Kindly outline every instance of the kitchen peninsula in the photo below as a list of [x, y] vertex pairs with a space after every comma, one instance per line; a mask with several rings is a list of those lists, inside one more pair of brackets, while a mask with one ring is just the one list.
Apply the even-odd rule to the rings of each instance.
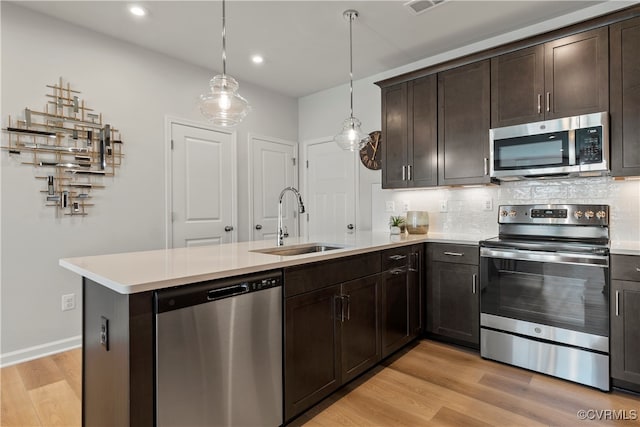
[[[291, 300], [310, 294], [311, 287], [318, 288], [317, 282], [324, 280], [333, 288], [355, 283], [362, 277], [374, 275], [380, 283], [375, 284], [376, 294], [385, 293], [385, 279], [389, 285], [407, 282], [407, 286], [400, 286], [405, 295], [389, 294], [389, 300], [400, 296], [408, 305], [412, 299], [415, 307], [397, 317], [382, 309], [382, 320], [396, 326], [399, 319], [409, 321], [408, 311], [413, 310], [415, 332], [422, 326], [423, 276], [419, 275], [413, 279], [414, 289], [408, 283], [409, 268], [401, 275], [397, 275], [408, 260], [414, 260], [417, 269], [424, 264], [424, 242], [435, 242], [467, 245], [474, 250], [478, 240], [489, 236], [421, 235], [391, 236], [387, 233], [360, 232], [346, 235], [341, 238], [328, 238], [305, 240], [291, 238], [283, 248], [295, 248], [310, 243], [339, 248], [320, 252], [288, 256], [282, 256], [258, 252], [274, 248], [274, 241], [254, 241], [212, 246], [206, 246], [62, 259], [59, 265], [83, 276], [83, 425], [101, 424], [146, 426], [155, 424], [156, 341], [154, 297], [156, 291], [197, 283], [274, 270], [284, 271], [284, 297], [292, 296]], [[382, 332], [382, 347], [377, 360], [389, 354], [417, 336], [396, 337]], [[312, 400], [303, 399], [301, 403], [292, 404], [285, 421], [311, 405]], [[351, 374], [355, 376], [372, 365], [357, 365]], [[398, 255], [389, 253], [406, 249], [414, 252]], [[390, 271], [388, 280], [383, 272]], [[342, 377], [347, 382], [349, 373]], [[385, 335], [388, 343], [385, 351]]]

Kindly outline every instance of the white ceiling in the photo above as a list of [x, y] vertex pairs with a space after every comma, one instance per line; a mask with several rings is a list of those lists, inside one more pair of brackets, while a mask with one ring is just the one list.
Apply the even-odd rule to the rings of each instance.
[[[602, 3], [605, 0], [571, 1], [546, 0], [518, 1], [450, 0], [420, 15], [413, 15], [405, 5], [406, 0], [388, 1], [259, 1], [227, 0], [227, 72], [241, 82], [247, 81], [296, 98], [348, 82], [348, 23], [342, 16], [343, 11], [352, 8], [359, 10], [360, 16], [353, 26], [354, 52], [354, 79], [363, 78], [472, 43]], [[127, 7], [133, 1], [17, 1], [22, 6], [127, 41], [211, 70], [212, 75], [221, 70], [221, 1], [139, 1], [149, 12], [149, 16], [140, 19], [128, 14]], [[264, 55], [266, 61], [260, 66], [253, 65], [250, 58], [255, 52]], [[630, 2], [616, 2], [615, 8], [628, 6]]]

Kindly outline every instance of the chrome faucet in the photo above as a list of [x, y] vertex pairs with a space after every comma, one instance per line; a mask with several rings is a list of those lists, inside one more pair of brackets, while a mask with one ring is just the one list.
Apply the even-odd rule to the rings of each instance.
[[282, 202], [284, 195], [287, 191], [293, 192], [297, 197], [298, 201], [299, 213], [304, 213], [305, 209], [301, 195], [297, 189], [293, 187], [287, 187], [282, 190], [279, 197], [278, 212], [277, 235], [278, 233], [277, 242], [277, 246], [283, 246], [284, 242], [284, 236], [283, 217], [282, 208], [283, 210]]

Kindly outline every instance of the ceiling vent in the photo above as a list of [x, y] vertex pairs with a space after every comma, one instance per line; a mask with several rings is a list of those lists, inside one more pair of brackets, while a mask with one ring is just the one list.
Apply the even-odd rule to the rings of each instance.
[[410, 10], [412, 14], [417, 15], [422, 13], [429, 9], [439, 5], [445, 2], [447, 0], [412, 0], [404, 4]]

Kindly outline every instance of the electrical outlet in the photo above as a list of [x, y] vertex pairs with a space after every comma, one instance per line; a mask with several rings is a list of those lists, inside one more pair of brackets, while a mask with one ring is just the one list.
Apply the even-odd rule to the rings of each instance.
[[395, 212], [395, 205], [394, 201], [386, 201], [386, 212], [389, 213]]
[[492, 199], [490, 198], [486, 199], [485, 199], [483, 203], [483, 210], [486, 211], [491, 211], [493, 210], [493, 206]]
[[100, 334], [99, 339], [100, 339], [100, 343], [105, 349], [105, 351], [109, 351], [109, 319], [103, 316], [101, 316], [100, 330]]
[[67, 311], [72, 310], [76, 308], [75, 294], [65, 294], [67, 295], [62, 295], [61, 300], [61, 310], [63, 311]]
[[448, 210], [448, 201], [446, 200], [441, 200], [440, 203], [440, 212], [447, 212]]
[[403, 202], [402, 200], [402, 211], [404, 212], [408, 212], [410, 209], [410, 204], [408, 200], [404, 200]]

